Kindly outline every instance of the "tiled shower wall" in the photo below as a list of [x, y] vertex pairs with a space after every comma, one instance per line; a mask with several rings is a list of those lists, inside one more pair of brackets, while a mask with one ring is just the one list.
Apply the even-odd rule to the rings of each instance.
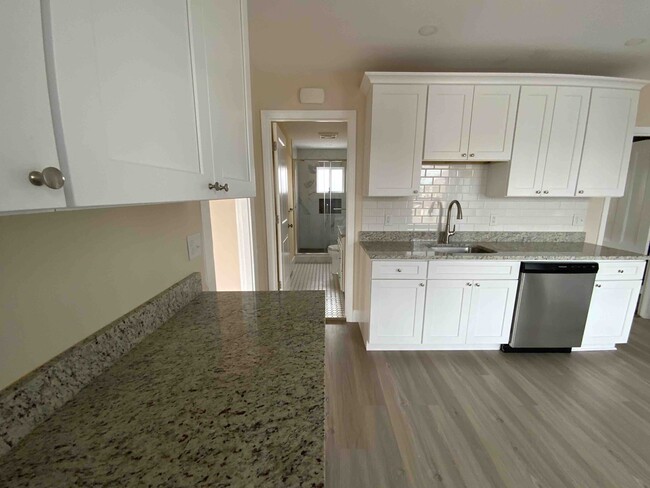
[[[583, 231], [588, 204], [588, 198], [492, 198], [485, 196], [489, 164], [476, 163], [472, 164], [453, 163], [449, 164], [431, 164], [423, 166], [418, 196], [398, 198], [377, 198], [363, 197], [362, 231], [442, 231], [445, 225], [447, 204], [455, 198], [462, 204], [464, 218], [456, 223], [456, 230], [463, 231]], [[452, 223], [456, 220], [454, 208]]]

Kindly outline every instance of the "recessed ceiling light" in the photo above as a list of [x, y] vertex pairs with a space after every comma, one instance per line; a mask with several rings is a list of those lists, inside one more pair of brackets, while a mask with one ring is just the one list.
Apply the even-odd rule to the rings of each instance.
[[435, 34], [438, 32], [438, 28], [436, 26], [432, 25], [424, 25], [418, 29], [418, 33], [422, 36], [430, 36]]
[[648, 40], [644, 38], [632, 38], [624, 42], [625, 46], [631, 47], [640, 45], [646, 42]]

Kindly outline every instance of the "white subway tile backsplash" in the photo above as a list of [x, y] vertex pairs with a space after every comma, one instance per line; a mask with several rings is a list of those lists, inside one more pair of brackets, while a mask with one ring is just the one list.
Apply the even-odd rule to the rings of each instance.
[[[362, 209], [362, 230], [367, 231], [439, 231], [443, 229], [446, 221], [446, 209], [450, 201], [456, 199], [463, 205], [464, 219], [455, 223], [458, 231], [584, 231], [584, 225], [573, 225], [575, 215], [581, 216], [583, 221], [586, 216], [588, 205], [588, 199], [571, 198], [490, 198], [485, 195], [488, 168], [486, 164], [460, 164], [438, 164], [428, 165], [422, 169], [420, 183], [420, 193], [414, 198], [364, 198]], [[391, 225], [384, 225], [386, 215], [391, 217]], [[492, 215], [496, 217], [496, 224], [490, 225]]]

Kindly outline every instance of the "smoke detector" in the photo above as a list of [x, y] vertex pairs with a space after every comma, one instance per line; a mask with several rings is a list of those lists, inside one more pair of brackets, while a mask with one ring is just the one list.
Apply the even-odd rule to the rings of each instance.
[[338, 135], [338, 132], [320, 132], [318, 133], [319, 135], [321, 140], [333, 140], [337, 139]]

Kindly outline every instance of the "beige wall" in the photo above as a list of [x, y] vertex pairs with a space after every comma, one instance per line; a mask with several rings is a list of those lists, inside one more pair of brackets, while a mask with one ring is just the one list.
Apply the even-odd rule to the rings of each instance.
[[202, 269], [202, 259], [188, 261], [185, 236], [202, 231], [199, 202], [163, 205], [55, 212], [0, 217], [0, 388], [4, 387], [188, 275]]
[[241, 282], [239, 244], [239, 240], [237, 228], [237, 213], [235, 200], [219, 200], [209, 202], [212, 230], [212, 237], [215, 267], [216, 287], [217, 291], [241, 291]]
[[[257, 70], [253, 62], [252, 79], [253, 119], [254, 123], [254, 150], [257, 180], [257, 195], [254, 202], [257, 267], [257, 281], [259, 289], [268, 289], [268, 269], [265, 222], [264, 187], [262, 158], [260, 110], [357, 110], [357, 181], [356, 210], [355, 214], [358, 231], [361, 219], [361, 195], [363, 143], [363, 135], [365, 99], [360, 89], [363, 72], [357, 71], [293, 73], [289, 74], [273, 73]], [[320, 87], [325, 89], [325, 103], [320, 105], [301, 105], [297, 96], [301, 87]], [[359, 247], [355, 248], [355, 260], [358, 256]], [[349, 228], [348, 235], [352, 234]]]

